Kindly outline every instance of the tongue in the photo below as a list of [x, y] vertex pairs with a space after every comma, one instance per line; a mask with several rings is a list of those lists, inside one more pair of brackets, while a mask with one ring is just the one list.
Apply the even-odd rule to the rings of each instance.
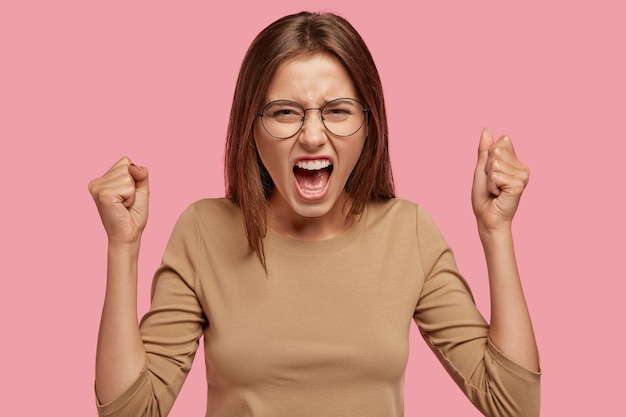
[[329, 170], [327, 169], [315, 170], [311, 171], [297, 168], [294, 171], [296, 179], [302, 191], [313, 194], [322, 191], [325, 187], [328, 181], [329, 175]]

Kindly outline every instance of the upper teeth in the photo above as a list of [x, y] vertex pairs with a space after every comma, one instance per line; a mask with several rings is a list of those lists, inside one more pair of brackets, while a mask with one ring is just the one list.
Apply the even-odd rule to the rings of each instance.
[[324, 160], [309, 160], [307, 161], [298, 161], [297, 163], [297, 167], [301, 169], [310, 170], [319, 170], [327, 167], [331, 165], [329, 160]]

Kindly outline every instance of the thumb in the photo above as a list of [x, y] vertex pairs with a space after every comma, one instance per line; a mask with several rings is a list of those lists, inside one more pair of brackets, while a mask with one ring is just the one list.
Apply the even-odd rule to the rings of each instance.
[[488, 128], [484, 128], [481, 133], [478, 149], [478, 156], [476, 170], [484, 173], [485, 168], [488, 157], [489, 150], [494, 142], [494, 138], [492, 133], [490, 132]]
[[130, 164], [129, 168], [129, 172], [135, 181], [136, 192], [140, 192], [147, 193], [148, 191], [148, 169], [145, 167], [141, 167], [134, 164]]
[[472, 192], [472, 199], [475, 210], [479, 202], [479, 201], [489, 195], [487, 188], [487, 182], [488, 180], [486, 170], [487, 161], [488, 161], [489, 150], [494, 142], [493, 134], [486, 128], [484, 128], [481, 133], [478, 149], [478, 154], [476, 167], [474, 173]]

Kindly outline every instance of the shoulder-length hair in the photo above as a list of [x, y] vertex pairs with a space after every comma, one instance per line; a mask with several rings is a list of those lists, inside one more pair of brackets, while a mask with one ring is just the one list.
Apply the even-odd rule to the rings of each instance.
[[381, 80], [373, 59], [365, 43], [359, 34], [347, 20], [335, 14], [302, 12], [280, 18], [261, 31], [251, 44], [243, 60], [236, 86], [228, 125], [225, 155], [225, 166], [226, 196], [234, 203], [240, 206], [250, 249], [256, 253], [265, 268], [266, 267], [263, 243], [267, 228], [266, 215], [268, 199], [275, 185], [259, 157], [253, 135], [253, 124], [257, 114], [265, 105], [267, 90], [279, 65], [288, 59], [298, 56], [319, 53], [327, 53], [339, 59], [347, 70], [365, 107], [370, 108], [367, 137], [361, 156], [344, 187], [351, 200], [347, 216], [360, 214], [368, 201], [389, 199], [394, 197], [394, 187], [388, 149], [388, 129]]

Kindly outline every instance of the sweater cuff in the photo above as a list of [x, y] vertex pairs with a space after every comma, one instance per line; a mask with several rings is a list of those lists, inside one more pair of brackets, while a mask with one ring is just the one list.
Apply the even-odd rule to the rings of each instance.
[[126, 391], [116, 398], [107, 403], [101, 404], [96, 394], [96, 403], [99, 416], [107, 416], [114, 415], [119, 410], [124, 407], [125, 404], [143, 390], [150, 390], [150, 386], [147, 373], [147, 366], [144, 367], [135, 381]]
[[519, 378], [532, 382], [539, 382], [541, 375], [541, 367], [538, 372], [530, 370], [518, 364], [508, 357], [494, 345], [490, 339], [488, 339], [488, 351], [493, 361], [498, 363], [511, 374]]

